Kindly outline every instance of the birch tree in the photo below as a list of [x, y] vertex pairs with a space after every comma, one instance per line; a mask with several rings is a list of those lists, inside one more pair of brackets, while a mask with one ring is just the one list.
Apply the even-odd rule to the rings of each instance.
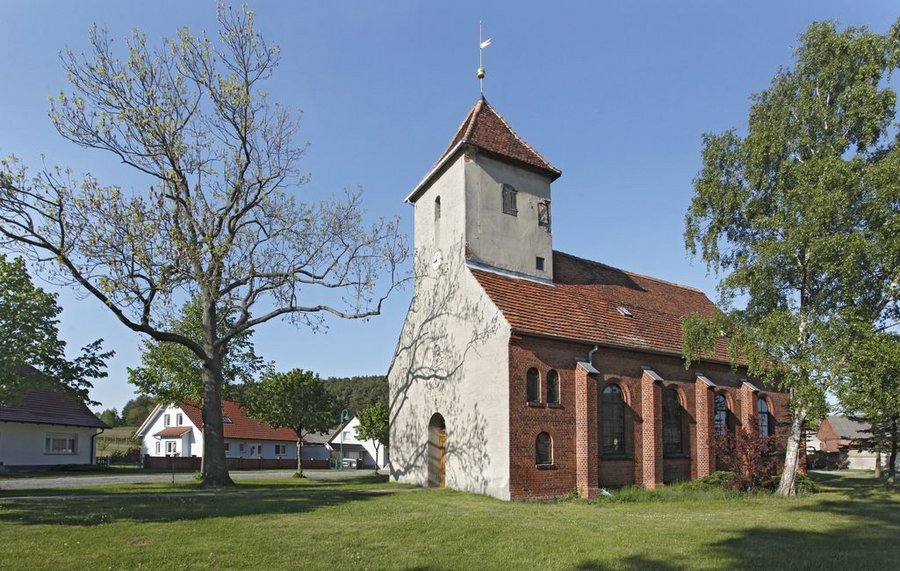
[[[17, 158], [4, 159], [0, 168], [0, 233], [7, 246], [42, 264], [51, 279], [76, 286], [102, 302], [125, 326], [158, 342], [179, 343], [202, 362], [203, 482], [208, 485], [231, 485], [224, 457], [221, 403], [223, 359], [231, 341], [268, 320], [284, 317], [301, 326], [320, 327], [326, 315], [358, 320], [379, 314], [385, 298], [403, 281], [398, 272], [408, 253], [395, 221], [364, 222], [359, 193], [315, 203], [301, 201], [296, 191], [306, 181], [298, 167], [305, 148], [295, 143], [299, 117], [284, 106], [271, 102], [262, 87], [277, 69], [281, 53], [255, 32], [253, 12], [218, 7], [218, 35], [194, 35], [186, 28], [155, 46], [139, 31], [125, 39], [122, 54], [103, 29], [91, 30], [88, 54], [65, 51], [62, 58], [72, 90], [52, 99], [50, 116], [60, 135], [82, 147], [101, 151], [123, 162], [147, 181], [146, 187], [132, 192], [62, 168], [44, 168], [32, 175]], [[170, 328], [174, 308], [194, 297], [200, 305], [203, 339], [195, 340]], [[234, 319], [223, 329], [218, 328], [223, 313]]]
[[693, 254], [699, 253], [709, 268], [721, 275], [720, 294], [728, 315], [716, 317], [716, 323], [689, 318], [685, 326], [688, 358], [703, 352], [719, 331], [727, 331], [734, 355], [743, 354], [751, 373], [791, 392], [791, 421], [783, 473], [777, 493], [792, 496], [799, 460], [801, 430], [807, 417], [824, 415], [826, 394], [846, 365], [837, 340], [850, 313], [873, 328], [883, 327], [897, 311], [900, 264], [897, 243], [900, 167], [900, 151], [891, 124], [895, 117], [896, 95], [886, 82], [900, 61], [900, 20], [884, 36], [859, 27], [838, 31], [834, 23], [813, 23], [801, 37], [793, 68], [779, 70], [766, 90], [753, 96], [745, 135], [734, 130], [703, 136], [702, 168], [694, 183], [695, 193], [686, 216], [685, 246]]

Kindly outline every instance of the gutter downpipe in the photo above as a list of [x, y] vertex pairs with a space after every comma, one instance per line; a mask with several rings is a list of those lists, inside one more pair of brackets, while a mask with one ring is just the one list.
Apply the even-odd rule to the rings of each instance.
[[592, 358], [595, 352], [598, 351], [598, 345], [594, 345], [592, 349], [589, 352], [587, 358], [587, 363], [591, 365], [592, 365]]
[[100, 431], [92, 435], [91, 440], [91, 453], [90, 464], [95, 466], [96, 462], [96, 440], [95, 442], [96, 437], [103, 433], [106, 430], [101, 427]]

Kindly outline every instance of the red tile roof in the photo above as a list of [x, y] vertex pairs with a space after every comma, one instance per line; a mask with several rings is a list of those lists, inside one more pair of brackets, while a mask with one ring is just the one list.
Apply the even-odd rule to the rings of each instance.
[[544, 173], [554, 180], [560, 176], [561, 172], [547, 161], [532, 147], [523, 140], [482, 96], [469, 112], [448, 146], [426, 176], [409, 197], [409, 201], [415, 201], [420, 190], [434, 176], [439, 165], [462, 145], [469, 145], [532, 168]]
[[[583, 340], [587, 342], [682, 355], [682, 334], [681, 317], [694, 313], [707, 317], [718, 310], [702, 291], [692, 288], [629, 272], [555, 251], [553, 261], [554, 280], [552, 285], [473, 268], [472, 272], [492, 300], [502, 312], [513, 329], [520, 332]], [[720, 342], [716, 359], [728, 361], [724, 343]], [[630, 312], [631, 317], [621, 314], [619, 306]]]
[[[237, 402], [222, 400], [223, 415], [231, 419], [232, 423], [224, 424], [224, 438], [239, 439], [288, 441], [297, 442], [296, 434], [293, 430], [284, 428], [274, 429], [269, 425], [256, 420], [246, 414], [243, 408]], [[195, 426], [203, 430], [202, 412], [198, 403], [191, 401], [185, 401], [179, 404], [181, 408]]]
[[81, 400], [65, 392], [55, 390], [51, 388], [42, 388], [24, 392], [21, 399], [12, 406], [0, 406], [0, 421], [102, 428], [109, 428], [106, 424], [96, 417]]
[[186, 433], [191, 431], [191, 427], [168, 427], [154, 434], [153, 436], [163, 438], [171, 438], [181, 436]]

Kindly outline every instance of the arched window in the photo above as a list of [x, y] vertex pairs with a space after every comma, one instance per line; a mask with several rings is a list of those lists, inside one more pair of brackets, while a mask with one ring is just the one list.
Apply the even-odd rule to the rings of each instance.
[[559, 381], [559, 373], [555, 370], [549, 370], [547, 377], [547, 403], [557, 405], [560, 403]]
[[615, 384], [610, 384], [603, 389], [601, 399], [602, 429], [602, 454], [610, 456], [625, 455], [625, 404], [621, 388]]
[[527, 372], [526, 379], [526, 384], [527, 402], [534, 403], [540, 402], [540, 376], [538, 370], [534, 368], [530, 368]]
[[434, 212], [434, 217], [435, 221], [440, 220], [441, 216], [441, 200], [440, 196], [435, 197]]
[[664, 455], [680, 455], [684, 453], [683, 440], [683, 411], [677, 390], [673, 388], [664, 390], [663, 399], [663, 451]]
[[759, 434], [763, 437], [768, 437], [774, 435], [774, 420], [770, 413], [767, 401], [764, 397], [758, 397], [758, 403]]
[[537, 436], [535, 445], [536, 457], [536, 464], [540, 466], [553, 464], [553, 459], [552, 440], [549, 434], [545, 432], [542, 432]]
[[516, 198], [517, 192], [511, 185], [505, 184], [501, 184], [502, 194], [502, 209], [503, 213], [515, 216], [517, 215], [517, 202]]
[[715, 414], [714, 418], [715, 434], [724, 434], [726, 431], [728, 423], [728, 411], [726, 397], [722, 394], [718, 392], [715, 396]]

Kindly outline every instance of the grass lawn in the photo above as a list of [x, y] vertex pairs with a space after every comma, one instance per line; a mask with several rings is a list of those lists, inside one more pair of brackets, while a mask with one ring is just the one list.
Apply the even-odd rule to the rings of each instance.
[[[506, 503], [479, 496], [445, 490], [419, 490], [390, 486], [374, 478], [348, 482], [293, 480], [240, 482], [237, 493], [216, 497], [192, 495], [195, 484], [84, 488], [63, 499], [0, 499], [0, 569], [63, 569], [133, 568], [173, 569], [220, 568], [319, 569], [344, 568], [493, 569], [697, 569], [896, 569], [900, 560], [900, 494], [878, 490], [872, 477], [862, 474], [819, 476], [824, 492], [791, 500], [771, 496], [711, 498], [705, 494], [634, 495], [635, 502]], [[375, 494], [373, 490], [391, 489], [397, 493]], [[121, 497], [123, 490], [138, 496]]]
[[132, 426], [120, 426], [107, 429], [97, 437], [97, 454], [100, 456], [107, 456], [116, 452], [125, 453], [129, 448], [134, 446], [132, 438], [135, 432], [138, 427]]

